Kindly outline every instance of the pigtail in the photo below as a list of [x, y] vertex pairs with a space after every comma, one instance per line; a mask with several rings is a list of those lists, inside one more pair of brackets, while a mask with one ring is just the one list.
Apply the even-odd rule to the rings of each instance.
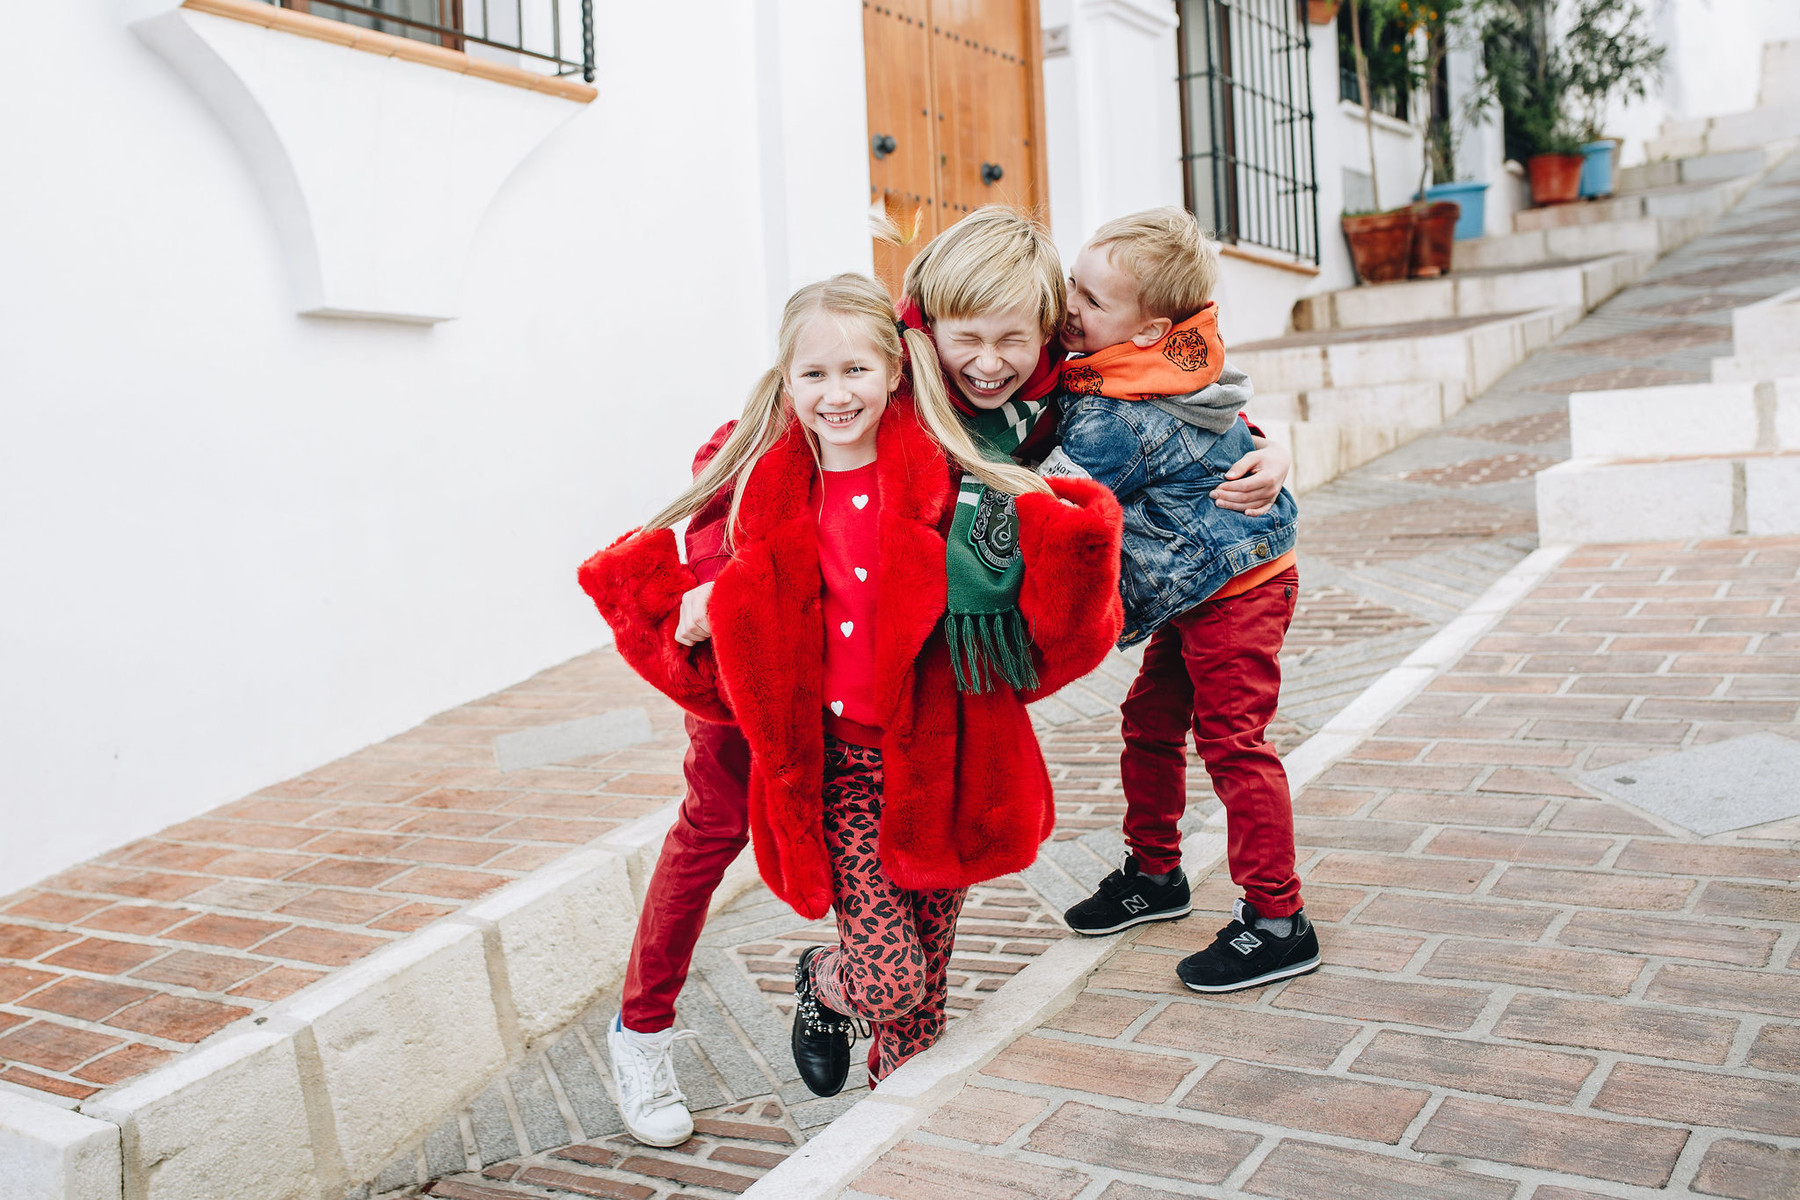
[[743, 415], [720, 450], [679, 497], [645, 523], [645, 530], [668, 528], [700, 511], [720, 490], [728, 486], [734, 489], [726, 526], [728, 535], [735, 531], [743, 492], [742, 483], [750, 467], [782, 437], [791, 418], [783, 397], [783, 371], [779, 366], [771, 368], [760, 377], [746, 404]]
[[957, 466], [989, 488], [1015, 496], [1033, 492], [1049, 493], [1049, 487], [1036, 473], [1010, 462], [989, 461], [982, 456], [968, 430], [957, 416], [944, 382], [943, 373], [931, 339], [922, 329], [906, 328], [903, 337], [911, 360], [915, 408], [923, 424]]

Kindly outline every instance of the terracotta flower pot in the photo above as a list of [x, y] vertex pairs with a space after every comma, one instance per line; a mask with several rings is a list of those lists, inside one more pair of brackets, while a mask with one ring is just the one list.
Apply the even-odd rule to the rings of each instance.
[[1340, 5], [1340, 0], [1307, 0], [1307, 21], [1313, 25], [1328, 25], [1335, 22]]
[[1405, 279], [1410, 264], [1414, 231], [1414, 215], [1410, 208], [1390, 212], [1341, 217], [1341, 224], [1348, 242], [1357, 276], [1365, 284]]
[[1578, 199], [1581, 172], [1585, 157], [1577, 155], [1539, 155], [1531, 157], [1527, 163], [1533, 203], [1539, 206], [1571, 202]]
[[1415, 205], [1415, 229], [1410, 262], [1410, 275], [1415, 278], [1428, 278], [1443, 275], [1450, 269], [1456, 225], [1460, 215], [1460, 205], [1449, 200]]

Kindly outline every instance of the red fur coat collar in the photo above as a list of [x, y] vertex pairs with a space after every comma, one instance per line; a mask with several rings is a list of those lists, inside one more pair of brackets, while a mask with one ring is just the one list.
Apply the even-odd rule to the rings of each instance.
[[[1117, 589], [1120, 513], [1109, 492], [1087, 481], [1055, 481], [1057, 494], [1020, 497], [1020, 544], [1027, 566], [1019, 603], [1039, 649], [1040, 692], [959, 693], [939, 625], [945, 610], [944, 537], [955, 496], [952, 471], [905, 398], [891, 401], [878, 436], [879, 546], [875, 707], [883, 730], [884, 807], [880, 840], [883, 867], [903, 888], [957, 888], [1028, 866], [1055, 819], [1051, 786], [1023, 703], [1093, 669], [1109, 650], [1123, 623]], [[770, 888], [808, 918], [821, 917], [832, 901], [831, 872], [823, 834], [823, 625], [814, 484], [818, 467], [797, 426], [758, 463], [746, 482], [731, 562], [719, 573], [709, 604], [714, 638], [691, 650], [672, 642], [681, 594], [695, 585], [667, 530], [622, 539], [583, 566], [580, 580], [616, 632], [620, 652], [645, 678], [704, 719], [736, 719], [751, 746], [750, 828], [760, 870]]]

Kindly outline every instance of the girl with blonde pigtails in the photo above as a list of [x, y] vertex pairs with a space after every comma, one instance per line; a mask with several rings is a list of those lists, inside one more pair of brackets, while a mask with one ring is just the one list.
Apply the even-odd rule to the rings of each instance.
[[[1096, 667], [1120, 633], [1118, 505], [1106, 490], [1082, 479], [1044, 480], [1009, 461], [991, 461], [959, 418], [929, 335], [897, 326], [889, 295], [868, 277], [844, 274], [799, 290], [783, 311], [777, 357], [733, 428], [721, 432], [691, 487], [649, 522], [587, 561], [580, 576], [632, 667], [702, 722], [736, 724], [748, 745], [748, 824], [758, 866], [769, 888], [809, 920], [835, 908], [838, 944], [807, 949], [796, 966], [792, 1048], [801, 1078], [820, 1096], [843, 1088], [857, 1021], [873, 1028], [868, 1071], [873, 1084], [940, 1035], [956, 918], [968, 886], [1027, 867], [1055, 820], [1050, 781], [1024, 706]], [[709, 586], [678, 555], [672, 526], [723, 504], [723, 562]]]

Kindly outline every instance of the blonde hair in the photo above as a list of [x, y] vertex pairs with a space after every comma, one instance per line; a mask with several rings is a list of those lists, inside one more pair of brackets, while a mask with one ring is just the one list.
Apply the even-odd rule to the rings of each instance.
[[903, 282], [903, 294], [917, 305], [928, 321], [966, 318], [1026, 305], [1035, 311], [1044, 341], [1051, 340], [1066, 317], [1066, 286], [1061, 263], [1053, 244], [1040, 227], [1014, 210], [997, 205], [981, 206], [932, 240], [908, 266]]
[[1219, 254], [1217, 243], [1209, 237], [1192, 214], [1178, 207], [1164, 207], [1141, 212], [1107, 222], [1098, 229], [1088, 245], [1106, 249], [1113, 264], [1137, 280], [1140, 306], [1151, 317], [1163, 317], [1178, 323], [1192, 317], [1210, 301], [1218, 282]]
[[[786, 434], [795, 417], [786, 396], [785, 379], [799, 335], [809, 320], [822, 316], [834, 320], [846, 338], [864, 337], [881, 356], [891, 379], [900, 369], [902, 345], [890, 296], [874, 279], [847, 272], [802, 288], [785, 305], [778, 333], [777, 363], [761, 375], [732, 434], [687, 490], [644, 524], [646, 529], [667, 528], [700, 511], [722, 488], [733, 488], [727, 527], [728, 536], [736, 532], [744, 482], [757, 461]], [[921, 330], [907, 329], [905, 347], [911, 356], [915, 410], [925, 427], [959, 469], [976, 477], [987, 486], [1013, 495], [1050, 490], [1035, 473], [1013, 464], [984, 461], [971, 436], [957, 417], [945, 387], [942, 370], [929, 337]], [[819, 451], [809, 430], [806, 435], [816, 458]]]

